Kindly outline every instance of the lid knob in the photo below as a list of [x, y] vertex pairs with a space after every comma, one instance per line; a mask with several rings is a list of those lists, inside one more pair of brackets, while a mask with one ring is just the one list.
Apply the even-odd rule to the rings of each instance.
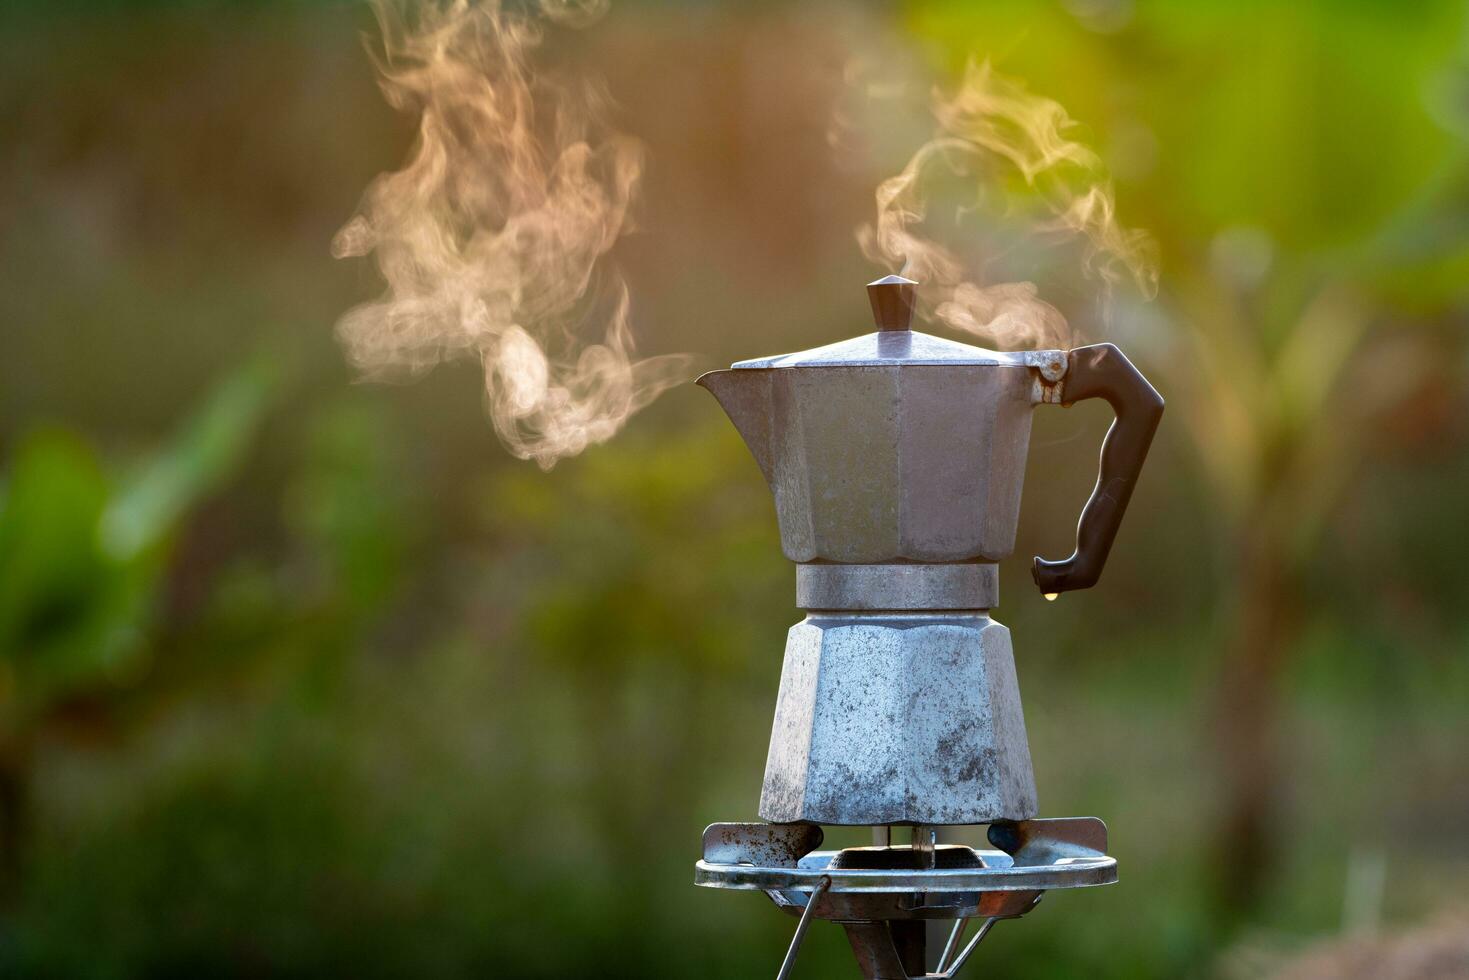
[[910, 329], [916, 301], [916, 282], [896, 275], [889, 275], [868, 284], [867, 289], [875, 321], [880, 331], [906, 331]]

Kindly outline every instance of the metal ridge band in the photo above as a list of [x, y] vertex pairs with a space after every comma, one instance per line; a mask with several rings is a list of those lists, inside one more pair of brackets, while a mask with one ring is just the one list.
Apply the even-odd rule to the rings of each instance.
[[991, 563], [966, 563], [962, 564], [797, 564], [797, 607], [808, 610], [986, 610], [998, 605], [998, 566]]

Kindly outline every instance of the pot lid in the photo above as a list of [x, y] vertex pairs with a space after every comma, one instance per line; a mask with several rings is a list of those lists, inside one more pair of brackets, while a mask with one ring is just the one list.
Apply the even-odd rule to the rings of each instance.
[[740, 361], [732, 366], [736, 369], [752, 369], [847, 366], [925, 365], [1029, 366], [1035, 363], [1035, 352], [998, 352], [910, 330], [917, 283], [898, 276], [887, 276], [867, 286], [878, 331], [809, 350]]

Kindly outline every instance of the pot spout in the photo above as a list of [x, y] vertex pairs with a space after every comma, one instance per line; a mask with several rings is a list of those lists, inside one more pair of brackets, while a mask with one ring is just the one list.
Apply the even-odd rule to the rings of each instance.
[[705, 373], [695, 382], [712, 393], [737, 429], [754, 457], [768, 484], [773, 484], [772, 407], [772, 371], [767, 369], [729, 369]]

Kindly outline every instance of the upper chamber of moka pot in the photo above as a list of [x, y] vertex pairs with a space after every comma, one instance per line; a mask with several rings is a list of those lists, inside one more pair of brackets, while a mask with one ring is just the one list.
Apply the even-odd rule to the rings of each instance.
[[1099, 481], [1079, 524], [1076, 553], [1061, 561], [1034, 560], [1033, 573], [1040, 590], [1049, 594], [1090, 587], [1099, 577], [1163, 410], [1162, 398], [1117, 348], [1109, 344], [1062, 350], [996, 352], [910, 330], [917, 283], [892, 275], [867, 286], [878, 331], [804, 352], [744, 361], [700, 377], [740, 431], [773, 491], [784, 554], [798, 564], [798, 603], [804, 608], [934, 609], [991, 607], [997, 598], [994, 563], [1008, 556], [1014, 547], [1033, 407], [1099, 397], [1110, 402], [1118, 417], [1104, 444]]
[[[1015, 542], [1033, 406], [1054, 396], [1067, 365], [1062, 351], [995, 352], [910, 330], [916, 284], [892, 275], [868, 286], [878, 331], [806, 352], [743, 361], [699, 379], [718, 399], [744, 437], [774, 493], [784, 555], [801, 565], [991, 564], [1010, 555]], [[993, 569], [970, 568], [924, 577], [921, 569], [885, 571], [892, 608], [972, 608], [993, 603]], [[824, 592], [850, 593], [860, 585], [857, 570], [802, 569], [802, 607], [819, 609]]]

